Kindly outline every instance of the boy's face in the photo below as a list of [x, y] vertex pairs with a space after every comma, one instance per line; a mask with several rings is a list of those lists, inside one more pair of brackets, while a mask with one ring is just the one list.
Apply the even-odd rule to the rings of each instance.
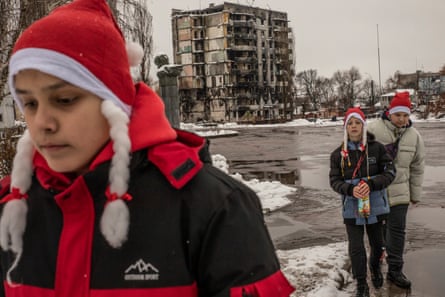
[[409, 122], [409, 114], [404, 112], [396, 112], [392, 114], [390, 114], [390, 120], [396, 127], [401, 128], [406, 126]]
[[82, 174], [88, 170], [88, 166], [99, 151], [107, 142], [109, 138], [109, 125], [101, 110], [102, 99], [80, 88], [74, 86], [64, 81], [36, 70], [25, 70], [18, 73], [15, 77], [15, 87], [17, 95], [23, 103], [25, 119], [32, 139], [37, 150], [46, 160], [50, 168], [58, 172]]

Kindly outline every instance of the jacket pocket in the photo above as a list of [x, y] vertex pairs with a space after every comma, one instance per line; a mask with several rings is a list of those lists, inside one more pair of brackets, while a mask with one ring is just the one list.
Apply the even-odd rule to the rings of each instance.
[[386, 189], [382, 189], [384, 190], [375, 191], [371, 192], [370, 198], [371, 208], [371, 213], [374, 215], [379, 215], [389, 213], [389, 204], [387, 196]]
[[397, 158], [399, 167], [406, 168], [408, 168], [416, 152], [416, 148], [412, 146], [402, 145], [404, 146], [400, 146]]

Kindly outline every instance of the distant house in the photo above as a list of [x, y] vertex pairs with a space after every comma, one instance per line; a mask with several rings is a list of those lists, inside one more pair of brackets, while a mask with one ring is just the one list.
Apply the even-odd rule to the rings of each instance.
[[418, 88], [418, 94], [423, 100], [427, 101], [433, 99], [441, 94], [445, 93], [445, 75], [441, 75], [440, 73], [425, 73], [419, 77]]
[[414, 73], [404, 74], [399, 73], [397, 76], [397, 84], [398, 88], [414, 89], [418, 89], [418, 84], [419, 78], [422, 72], [418, 71]]
[[407, 74], [398, 74], [396, 82], [398, 89], [412, 89], [416, 90], [416, 102], [420, 104], [420, 103], [425, 104], [430, 101], [440, 98], [438, 96], [445, 93], [445, 75], [439, 72], [430, 72], [416, 71], [418, 72]]

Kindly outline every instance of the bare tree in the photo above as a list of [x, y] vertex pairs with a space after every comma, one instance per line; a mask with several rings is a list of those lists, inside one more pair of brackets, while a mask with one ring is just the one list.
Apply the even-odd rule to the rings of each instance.
[[[7, 86], [7, 80], [8, 62], [12, 51], [13, 45], [21, 32], [33, 22], [48, 14], [52, 10], [57, 7], [70, 1], [68, 0], [1, 0], [0, 5], [0, 100], [9, 93]], [[150, 60], [152, 48], [152, 17], [147, 8], [146, 0], [108, 0], [111, 8], [118, 12], [116, 18], [128, 40], [132, 40], [141, 44], [144, 50], [144, 56], [138, 72], [137, 78], [149, 83], [149, 76]]]
[[332, 80], [328, 78], [320, 77], [319, 80], [319, 86], [320, 90], [321, 102], [322, 103], [328, 108], [328, 111], [331, 111], [335, 106], [336, 97], [334, 85]]
[[338, 98], [343, 106], [344, 110], [352, 106], [353, 106], [354, 100], [357, 96], [361, 89], [358, 87], [358, 83], [361, 79], [361, 75], [358, 69], [352, 66], [350, 70], [344, 71], [339, 71], [335, 72], [332, 78], [336, 85], [337, 95], [338, 93]]
[[318, 109], [319, 104], [321, 95], [320, 90], [321, 81], [317, 74], [317, 70], [312, 69], [299, 72], [296, 77], [297, 84], [299, 84], [304, 94], [310, 101], [313, 109]]
[[25, 126], [16, 126], [14, 127], [1, 129], [0, 134], [0, 179], [10, 174], [12, 168], [12, 164], [13, 160], [16, 150], [16, 146], [19, 136], [23, 133]]
[[393, 76], [388, 78], [385, 83], [384, 88], [387, 90], [394, 90], [398, 88], [402, 88], [399, 77], [400, 75], [400, 71], [396, 71]]
[[375, 90], [374, 81], [370, 79], [364, 79], [359, 85], [360, 92], [359, 96], [364, 99], [368, 101], [371, 105], [374, 104], [375, 98]]
[[141, 80], [147, 83], [149, 83], [150, 64], [153, 46], [152, 35], [152, 17], [147, 8], [147, 0], [125, 0], [121, 1], [113, 0], [108, 0], [111, 7], [116, 7], [116, 3], [117, 1], [117, 10], [114, 11], [119, 24], [128, 42], [129, 41], [133, 41], [138, 43], [142, 46], [144, 53], [141, 63], [138, 67], [137, 72], [135, 76], [136, 80]]
[[12, 51], [13, 45], [15, 41], [24, 28], [28, 27], [31, 23], [45, 15], [55, 7], [67, 2], [67, 0], [13, 0], [11, 1], [0, 1], [0, 15], [2, 16], [0, 19], [0, 82], [0, 99], [8, 93], [6, 86], [7, 74], [8, 69], [7, 67], [8, 61]]

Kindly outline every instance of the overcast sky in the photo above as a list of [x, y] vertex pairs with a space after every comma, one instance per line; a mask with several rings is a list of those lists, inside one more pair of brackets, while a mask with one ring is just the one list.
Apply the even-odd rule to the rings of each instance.
[[[419, 70], [436, 72], [445, 64], [445, 0], [253, 0], [234, 0], [229, 2], [287, 12], [290, 26], [294, 29], [297, 72], [314, 68], [320, 76], [331, 77], [336, 70], [348, 70], [353, 66], [357, 67], [364, 78], [371, 78], [378, 82], [379, 78], [378, 55], [378, 47], [380, 52], [380, 70], [382, 84], [398, 70], [404, 73], [412, 73]], [[172, 64], [171, 8], [189, 10], [209, 7], [209, 3], [220, 4], [224, 1], [188, 0], [166, 1], [156, 0], [148, 0], [149, 9], [153, 17], [154, 53], [167, 53]]]

